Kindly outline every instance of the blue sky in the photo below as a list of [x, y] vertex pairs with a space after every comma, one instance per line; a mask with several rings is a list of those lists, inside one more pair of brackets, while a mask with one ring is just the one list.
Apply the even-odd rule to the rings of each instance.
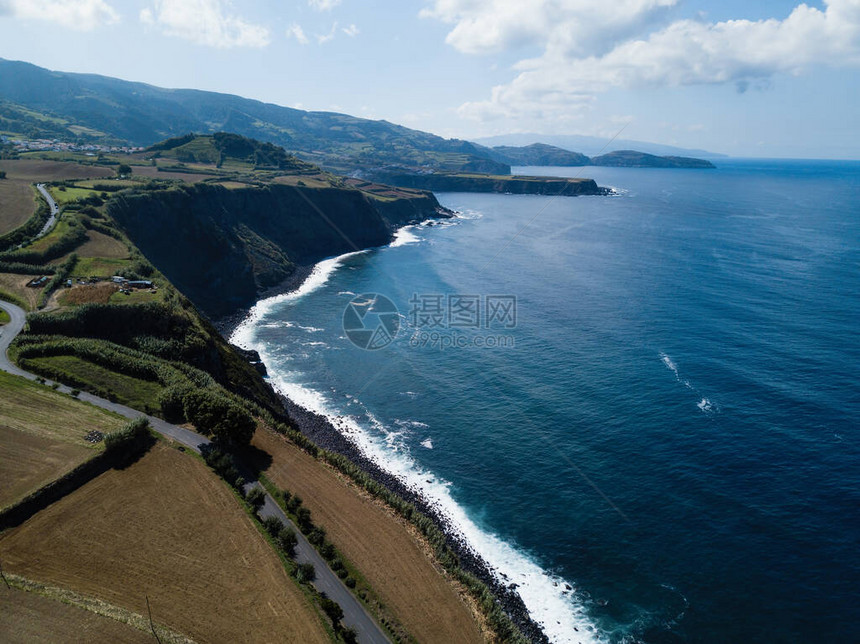
[[91, 72], [170, 87], [189, 87], [227, 92], [303, 109], [338, 111], [395, 122], [447, 136], [468, 138], [516, 132], [612, 136], [624, 127], [623, 137], [706, 149], [738, 156], [860, 158], [860, 0], [831, 0], [801, 4], [790, 0], [708, 2], [687, 0], [287, 0], [0, 0], [0, 56], [65, 71]]

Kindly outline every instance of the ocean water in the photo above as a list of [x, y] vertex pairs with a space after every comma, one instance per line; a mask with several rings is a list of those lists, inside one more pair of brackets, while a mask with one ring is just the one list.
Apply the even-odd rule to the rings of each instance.
[[[260, 350], [275, 385], [300, 404], [329, 415], [369, 456], [426, 494], [507, 583], [513, 584], [553, 642], [860, 642], [860, 168], [855, 162], [725, 160], [713, 171], [591, 168], [529, 168], [526, 172], [588, 176], [619, 191], [616, 196], [567, 198], [451, 193], [437, 194], [442, 204], [461, 213], [455, 221], [405, 228], [392, 246], [323, 261], [299, 292], [260, 302], [233, 340]], [[368, 329], [392, 329], [392, 319], [369, 293], [387, 297], [399, 311], [397, 336], [375, 351], [358, 348], [344, 328], [344, 312], [351, 304]]]

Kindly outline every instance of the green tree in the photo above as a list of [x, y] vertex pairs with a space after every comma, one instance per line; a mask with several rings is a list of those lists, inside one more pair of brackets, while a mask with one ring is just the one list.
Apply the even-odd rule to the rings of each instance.
[[254, 487], [247, 493], [246, 500], [256, 513], [260, 511], [265, 501], [265, 493], [260, 487]]
[[343, 618], [344, 614], [342, 609], [338, 603], [328, 598], [323, 598], [321, 601], [321, 607], [326, 614], [331, 620], [334, 627], [338, 630], [340, 626], [340, 622]]
[[201, 389], [194, 389], [185, 394], [183, 401], [185, 416], [201, 433], [213, 436], [216, 442], [224, 444], [248, 445], [256, 427], [256, 422], [249, 412], [231, 400], [209, 390]]
[[0, 180], [5, 179], [6, 179], [6, 171], [0, 171]]
[[297, 536], [294, 530], [289, 527], [284, 527], [278, 532], [277, 539], [278, 543], [286, 555], [291, 558], [295, 556], [295, 548], [298, 542]]
[[301, 583], [308, 583], [313, 581], [316, 577], [315, 569], [312, 563], [304, 563], [299, 565], [296, 574], [296, 579]]
[[132, 169], [130, 165], [126, 164], [120, 164], [117, 169], [118, 176], [123, 177], [127, 177], [132, 175]]

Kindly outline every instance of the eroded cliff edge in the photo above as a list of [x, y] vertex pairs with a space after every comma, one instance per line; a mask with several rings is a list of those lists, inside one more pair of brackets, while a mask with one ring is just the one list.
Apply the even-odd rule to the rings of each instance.
[[323, 258], [390, 243], [395, 230], [404, 225], [429, 218], [450, 215], [430, 192], [410, 191], [381, 199], [358, 190], [347, 188], [308, 188], [278, 185], [230, 189], [217, 185], [198, 184], [168, 189], [117, 195], [109, 204], [109, 214], [129, 235], [144, 254], [188, 297], [211, 318], [218, 319], [252, 306], [263, 292], [287, 280], [299, 267], [313, 264]]

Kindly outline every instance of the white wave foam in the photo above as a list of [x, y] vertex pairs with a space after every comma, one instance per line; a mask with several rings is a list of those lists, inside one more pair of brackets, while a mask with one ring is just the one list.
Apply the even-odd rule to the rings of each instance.
[[[322, 287], [328, 280], [331, 275], [341, 264], [348, 257], [361, 254], [367, 251], [355, 251], [321, 261], [315, 265], [310, 274], [297, 289], [258, 302], [249, 312], [245, 319], [238, 325], [229, 338], [229, 342], [246, 349], [253, 348], [255, 337], [255, 327], [264, 317], [276, 307], [281, 304], [295, 301]], [[286, 327], [291, 325], [287, 322]]]
[[664, 353], [660, 353], [660, 357], [665, 366], [673, 372], [678, 380], [680, 380], [679, 372], [677, 366], [668, 355]]
[[708, 413], [714, 411], [714, 406], [712, 402], [707, 398], [703, 397], [697, 405], [698, 408], [705, 413]]
[[484, 216], [483, 213], [477, 210], [469, 209], [464, 209], [466, 210], [456, 212], [456, 217], [460, 219], [465, 219], [469, 220], [482, 218]]
[[429, 425], [425, 423], [419, 421], [411, 420], [395, 419], [394, 422], [397, 426], [407, 428], [420, 428], [424, 429], [429, 428]]
[[[362, 454], [399, 479], [407, 486], [419, 493], [444, 516], [450, 528], [484, 558], [499, 581], [506, 584], [516, 583], [516, 590], [534, 619], [543, 629], [553, 643], [606, 641], [597, 634], [582, 605], [574, 601], [569, 582], [542, 569], [531, 557], [496, 535], [481, 529], [451, 495], [450, 483], [423, 469], [414, 461], [399, 439], [403, 433], [386, 430], [383, 424], [365, 409], [361, 416], [340, 414], [335, 411], [325, 394], [292, 381], [283, 374], [275, 374], [272, 380], [276, 388], [295, 403], [311, 411], [326, 416], [335, 428], [352, 441]], [[359, 419], [363, 416], [368, 427], [382, 431], [382, 438], [365, 428]], [[255, 346], [268, 364], [270, 358], [264, 354], [265, 346]], [[420, 444], [432, 450], [432, 441], [428, 438]]]
[[[691, 383], [687, 378], [681, 378], [679, 370], [677, 366], [667, 354], [661, 352], [659, 355], [661, 360], [666, 367], [674, 373], [676, 380], [684, 385], [688, 389], [700, 396], [702, 395]], [[719, 407], [706, 397], [702, 396], [700, 401], [697, 403], [697, 407], [704, 413], [709, 414], [719, 412]]]
[[417, 226], [405, 226], [399, 229], [395, 232], [393, 241], [388, 245], [391, 247], [397, 247], [409, 244], [420, 242], [422, 239], [413, 233]]

